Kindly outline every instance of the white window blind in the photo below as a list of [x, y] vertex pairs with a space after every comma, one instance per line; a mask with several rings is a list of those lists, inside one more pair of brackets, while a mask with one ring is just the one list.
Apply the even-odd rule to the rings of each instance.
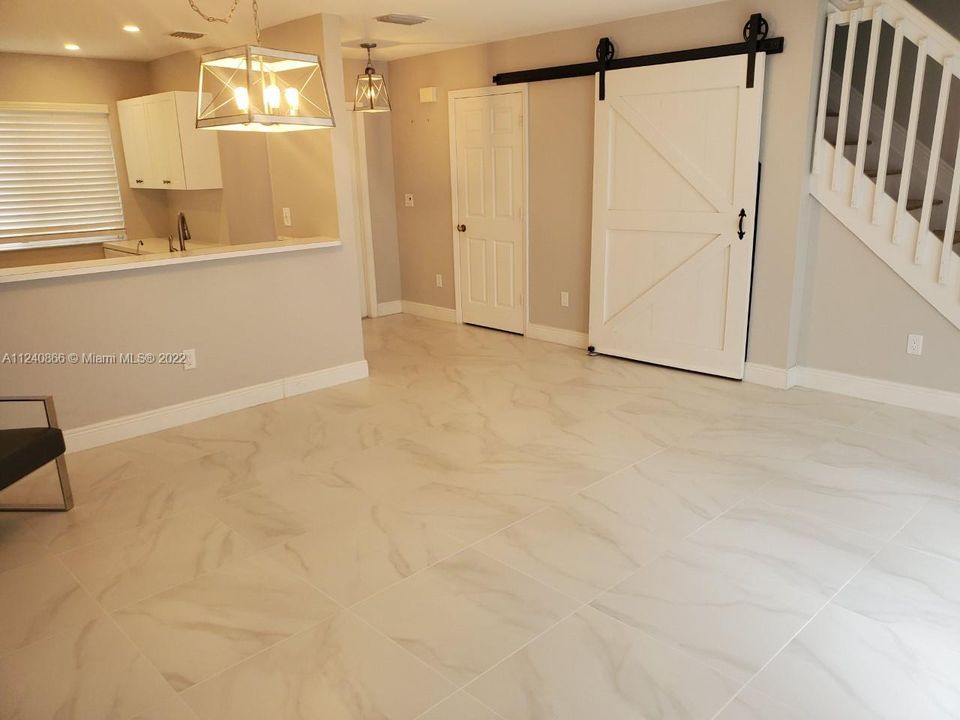
[[25, 244], [50, 245], [81, 241], [109, 240], [124, 236], [124, 219], [109, 123], [106, 106], [21, 107], [0, 104], [0, 251]]

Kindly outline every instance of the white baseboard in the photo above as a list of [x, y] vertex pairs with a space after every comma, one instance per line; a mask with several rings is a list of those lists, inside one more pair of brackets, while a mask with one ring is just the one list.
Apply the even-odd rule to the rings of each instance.
[[368, 366], [365, 360], [355, 362], [226, 392], [152, 410], [63, 431], [68, 452], [74, 452], [170, 428], [289, 397], [368, 377]]
[[394, 301], [390, 301], [381, 303], [378, 303], [377, 310], [378, 316], [384, 316], [396, 314], [403, 312], [402, 301], [398, 300]]
[[588, 335], [585, 333], [543, 325], [528, 323], [525, 335], [530, 338], [577, 348], [585, 349], [588, 344]]
[[772, 366], [748, 362], [745, 366], [744, 381], [765, 386], [782, 389], [789, 389], [797, 384], [797, 368], [784, 369]]
[[450, 322], [456, 322], [456, 310], [454, 309], [404, 300], [402, 303], [402, 311], [405, 313], [432, 319]]
[[806, 367], [797, 367], [797, 384], [803, 387], [919, 410], [953, 416], [960, 417], [960, 393], [946, 391], [826, 370]]
[[744, 381], [781, 389], [788, 389], [795, 386], [924, 411], [960, 417], [960, 393], [940, 390], [879, 379], [802, 366], [785, 369], [747, 362]]

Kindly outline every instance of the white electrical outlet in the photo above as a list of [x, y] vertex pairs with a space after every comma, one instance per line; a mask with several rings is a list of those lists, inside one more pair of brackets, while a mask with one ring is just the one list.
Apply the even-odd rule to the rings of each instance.
[[923, 336], [921, 335], [910, 334], [908, 337], [907, 350], [908, 354], [917, 356], [921, 356], [923, 351]]
[[435, 280], [437, 289], [438, 288], [442, 288], [443, 286], [443, 278], [442, 274], [437, 273]]
[[414, 196], [411, 192], [404, 195], [404, 205], [407, 207], [414, 207]]
[[196, 369], [197, 365], [196, 349], [188, 349], [183, 351], [184, 358], [183, 367], [184, 370], [191, 370]]
[[286, 227], [292, 226], [292, 216], [290, 208], [284, 207], [282, 211], [283, 222]]
[[561, 291], [560, 296], [560, 302], [562, 307], [569, 307], [569, 292], [565, 291]]

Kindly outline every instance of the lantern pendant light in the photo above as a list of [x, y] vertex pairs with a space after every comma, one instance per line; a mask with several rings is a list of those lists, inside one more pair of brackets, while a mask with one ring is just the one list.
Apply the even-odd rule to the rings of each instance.
[[357, 77], [355, 96], [354, 110], [358, 112], [389, 112], [391, 108], [384, 75], [376, 73], [373, 64], [371, 50], [376, 47], [376, 43], [364, 43], [360, 46], [367, 50], [368, 59], [365, 71]]
[[[266, 48], [260, 45], [260, 30], [257, 0], [252, 0], [257, 45], [247, 45], [208, 53], [201, 56], [196, 128], [205, 129], [263, 132], [284, 132], [335, 127], [335, 123], [324, 75], [318, 56], [313, 54]], [[191, 7], [208, 22], [230, 22], [239, 0], [235, 1], [228, 15], [223, 18], [207, 16], [197, 6], [195, 0], [188, 0]]]

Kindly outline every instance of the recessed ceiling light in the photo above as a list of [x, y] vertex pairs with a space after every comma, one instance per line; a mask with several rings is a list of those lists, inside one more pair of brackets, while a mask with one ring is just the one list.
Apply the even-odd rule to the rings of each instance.
[[140, 33], [140, 28], [136, 25], [129, 24], [123, 26], [123, 30], [129, 33]]
[[80, 50], [80, 46], [74, 43], [65, 43], [63, 47], [67, 50], [70, 51], [78, 51]]

